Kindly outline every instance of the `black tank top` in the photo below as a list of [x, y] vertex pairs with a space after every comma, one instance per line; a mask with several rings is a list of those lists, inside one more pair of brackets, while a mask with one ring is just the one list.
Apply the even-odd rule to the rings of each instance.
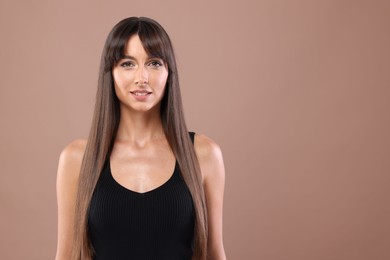
[[[191, 195], [181, 175], [177, 160], [173, 174], [167, 182], [153, 190], [143, 193], [134, 192], [122, 186], [113, 179], [110, 168], [109, 158], [103, 169], [96, 186], [90, 204], [88, 219], [88, 231], [92, 245], [95, 251], [94, 260], [190, 260], [193, 253], [194, 221], [194, 209]], [[190, 133], [191, 140], [194, 141], [194, 133]]]

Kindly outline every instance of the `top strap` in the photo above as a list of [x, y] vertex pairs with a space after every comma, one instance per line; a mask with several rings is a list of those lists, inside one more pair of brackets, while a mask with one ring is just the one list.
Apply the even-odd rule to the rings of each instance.
[[194, 139], [195, 133], [193, 132], [189, 132], [190, 138], [193, 144], [194, 144]]

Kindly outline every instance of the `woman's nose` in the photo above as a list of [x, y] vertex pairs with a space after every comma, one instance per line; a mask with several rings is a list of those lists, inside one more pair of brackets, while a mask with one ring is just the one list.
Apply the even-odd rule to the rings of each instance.
[[147, 84], [148, 82], [148, 73], [145, 67], [141, 66], [138, 67], [136, 77], [135, 84], [138, 85], [143, 84]]

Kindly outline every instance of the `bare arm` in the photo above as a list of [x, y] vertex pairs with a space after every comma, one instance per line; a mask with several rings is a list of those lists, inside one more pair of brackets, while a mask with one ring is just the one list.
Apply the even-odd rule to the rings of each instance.
[[223, 227], [222, 222], [223, 216], [223, 200], [225, 180], [225, 171], [222, 153], [220, 147], [210, 139], [202, 135], [196, 135], [195, 140], [195, 148], [200, 164], [205, 192], [208, 218], [208, 227], [209, 231], [208, 236], [208, 260], [226, 260], [226, 257], [223, 244], [223, 235], [222, 231]]
[[84, 140], [76, 140], [64, 148], [60, 155], [57, 176], [57, 193], [58, 215], [58, 234], [56, 260], [69, 260], [71, 257], [74, 217], [75, 204], [78, 184], [78, 180], [81, 164], [85, 149], [86, 141]]

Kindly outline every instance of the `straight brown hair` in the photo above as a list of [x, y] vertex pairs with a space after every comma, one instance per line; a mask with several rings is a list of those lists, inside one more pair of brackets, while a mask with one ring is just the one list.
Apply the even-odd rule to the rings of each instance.
[[105, 162], [111, 154], [119, 124], [120, 116], [119, 101], [114, 90], [114, 83], [111, 71], [123, 56], [129, 38], [134, 35], [138, 35], [148, 55], [161, 58], [168, 66], [168, 77], [164, 95], [161, 104], [161, 117], [164, 131], [169, 144], [178, 162], [181, 174], [191, 193], [195, 210], [194, 251], [193, 260], [205, 260], [207, 255], [207, 239], [208, 229], [206, 204], [199, 164], [198, 160], [185, 123], [175, 56], [169, 36], [160, 24], [150, 18], [142, 17], [131, 17], [123, 20], [114, 26], [108, 36], [102, 53], [94, 113], [86, 148], [81, 167], [76, 203], [74, 229], [74, 243], [72, 255], [73, 260], [91, 260], [94, 253], [88, 233], [88, 221], [89, 207], [92, 195]]

